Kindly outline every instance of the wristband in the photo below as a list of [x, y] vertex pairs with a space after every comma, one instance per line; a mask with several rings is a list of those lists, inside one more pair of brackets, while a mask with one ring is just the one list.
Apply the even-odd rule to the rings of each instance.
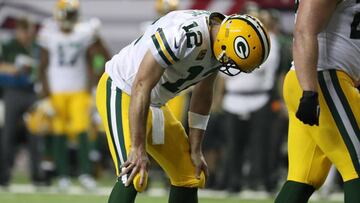
[[189, 111], [188, 114], [188, 123], [190, 128], [194, 128], [204, 130], [206, 129], [210, 116], [211, 115], [203, 115], [199, 114]]

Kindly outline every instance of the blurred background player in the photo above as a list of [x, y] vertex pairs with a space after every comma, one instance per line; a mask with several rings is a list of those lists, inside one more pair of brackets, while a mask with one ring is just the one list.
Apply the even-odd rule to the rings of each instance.
[[96, 73], [92, 67], [91, 55], [95, 52], [100, 52], [107, 60], [108, 54], [101, 41], [98, 35], [100, 24], [99, 20], [95, 19], [84, 21], [79, 21], [79, 12], [80, 2], [77, 0], [57, 0], [56, 7], [54, 13], [54, 19], [45, 20], [38, 35], [38, 41], [42, 49], [41, 54], [40, 77], [42, 84], [42, 96], [44, 100], [49, 100], [55, 113], [53, 120], [53, 142], [54, 158], [59, 179], [58, 185], [61, 190], [66, 190], [70, 184], [69, 150], [68, 149], [69, 144], [77, 145], [77, 160], [79, 167], [79, 182], [87, 189], [95, 189], [96, 183], [91, 175], [91, 168], [89, 158], [89, 148], [88, 131], [90, 122], [91, 90], [92, 85], [97, 78]]
[[15, 157], [19, 148], [19, 140], [27, 140], [31, 159], [30, 163], [31, 179], [35, 185], [43, 179], [41, 171], [39, 167], [40, 161], [39, 138], [34, 136], [28, 136], [23, 120], [24, 113], [33, 105], [37, 97], [34, 90], [35, 74], [34, 74], [37, 67], [39, 55], [39, 48], [36, 44], [34, 38], [34, 25], [25, 18], [19, 18], [16, 22], [14, 35], [15, 37], [1, 45], [0, 62], [0, 85], [3, 89], [4, 93], [3, 97], [5, 106], [5, 119], [3, 133], [0, 137], [0, 185], [7, 186], [10, 182]]

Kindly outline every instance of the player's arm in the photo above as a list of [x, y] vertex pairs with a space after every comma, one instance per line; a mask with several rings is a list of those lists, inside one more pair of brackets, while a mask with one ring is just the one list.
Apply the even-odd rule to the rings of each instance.
[[204, 137], [204, 133], [206, 128], [206, 124], [208, 120], [213, 97], [213, 91], [215, 80], [217, 75], [216, 73], [212, 75], [201, 81], [194, 87], [190, 103], [189, 116], [189, 125], [190, 129], [189, 134], [189, 138], [191, 153], [191, 158], [196, 168], [196, 178], [200, 178], [200, 172], [204, 171], [206, 176], [208, 176], [208, 172], [207, 165], [203, 156], [202, 151], [202, 142]]
[[40, 53], [40, 57], [39, 74], [39, 78], [42, 85], [42, 90], [41, 97], [47, 97], [50, 95], [49, 84], [48, 86], [47, 70], [49, 62], [49, 54], [47, 50], [43, 48], [41, 48]]
[[146, 129], [147, 117], [150, 104], [150, 100], [151, 92], [154, 87], [160, 79], [165, 69], [161, 67], [155, 59], [150, 51], [147, 51], [142, 61], [138, 72], [133, 83], [131, 91], [131, 96], [129, 112], [129, 118], [131, 138], [131, 148], [128, 156], [128, 160], [123, 164], [124, 169], [120, 175], [124, 175], [131, 171], [131, 173], [125, 185], [128, 186], [132, 181], [135, 175], [139, 172], [140, 174], [140, 185], [142, 185], [144, 181], [144, 173], [148, 171], [149, 160], [146, 152], [145, 145]]
[[88, 64], [92, 64], [92, 60], [91, 62], [92, 57], [93, 57], [98, 54], [99, 55], [101, 55], [104, 59], [104, 61], [108, 61], [110, 59], [110, 55], [109, 52], [104, 44], [102, 39], [98, 36], [97, 36], [94, 41], [95, 42], [91, 44], [87, 50], [87, 56]]
[[103, 41], [100, 37], [97, 37], [93, 45], [92, 46], [93, 48], [94, 46], [97, 51], [97, 53], [101, 54], [104, 58], [106, 62], [107, 61], [111, 59], [110, 54]]
[[295, 25], [294, 36], [293, 54], [295, 66], [296, 73], [301, 86], [304, 91], [312, 91], [317, 92], [317, 74], [316, 70], [318, 58], [318, 43], [317, 36], [325, 27], [330, 19], [332, 14], [334, 11], [339, 0], [301, 0], [299, 6]]
[[105, 64], [105, 62], [109, 60], [110, 59], [110, 55], [102, 40], [99, 36], [97, 36], [93, 44], [91, 44], [87, 50], [86, 55], [87, 64], [89, 68], [90, 77], [92, 82], [91, 83], [95, 85], [100, 78], [104, 70]]
[[318, 84], [317, 73], [318, 49], [318, 41], [317, 36], [325, 27], [329, 21], [336, 7], [338, 0], [301, 0], [298, 9], [294, 32], [293, 56], [294, 60], [296, 74], [303, 92], [303, 94], [296, 115], [299, 120], [306, 124], [313, 125], [319, 125], [319, 108], [317, 82]]
[[217, 112], [221, 112], [222, 110], [222, 105], [225, 92], [225, 78], [221, 77], [217, 77], [217, 78], [214, 85], [213, 98], [211, 109], [211, 111], [212, 113]]

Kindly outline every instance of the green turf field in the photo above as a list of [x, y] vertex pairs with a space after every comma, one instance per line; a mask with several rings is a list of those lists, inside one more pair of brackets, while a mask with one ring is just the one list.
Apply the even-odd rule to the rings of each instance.
[[[0, 192], [0, 202], [3, 203], [73, 203], [71, 202], [78, 203], [107, 203], [107, 196], [89, 195], [76, 195], [54, 194], [43, 194], [39, 193], [33, 194], [20, 194], [4, 192]], [[219, 202], [224, 203], [271, 203], [274, 201], [268, 200], [241, 200], [238, 198], [225, 198], [223, 199], [200, 199], [198, 203], [215, 203]], [[144, 195], [139, 195], [136, 202], [139, 203], [167, 203], [167, 198], [163, 197], [151, 197]], [[315, 201], [311, 203], [338, 203], [340, 202], [320, 201]]]
[[[14, 177], [14, 182], [15, 182], [9, 190], [4, 190], [0, 188], [0, 203], [107, 203], [108, 198], [107, 194], [110, 194], [113, 182], [113, 176], [105, 174], [97, 181], [100, 188], [105, 188], [105, 191], [103, 190], [97, 194], [88, 193], [83, 191], [75, 179], [73, 179], [73, 185], [70, 190], [70, 194], [56, 192], [56, 187], [52, 186], [49, 188], [44, 188], [39, 192], [33, 192], [35, 191], [39, 191], [31, 187], [27, 176], [17, 173]], [[225, 196], [220, 194], [220, 196], [215, 192], [210, 192], [210, 194], [201, 196], [204, 197], [219, 197], [217, 198], [200, 198], [199, 203], [273, 203], [273, 200], [244, 200], [235, 195], [230, 197]], [[167, 203], [166, 191], [163, 197], [158, 197], [150, 196], [146, 193], [138, 195], [136, 203]], [[161, 188], [165, 186], [159, 181], [153, 181], [152, 184], [153, 188]], [[343, 201], [313, 201], [310, 203], [339, 203]], [[337, 200], [342, 198], [341, 194], [340, 196]], [[225, 198], [218, 198], [223, 197]]]

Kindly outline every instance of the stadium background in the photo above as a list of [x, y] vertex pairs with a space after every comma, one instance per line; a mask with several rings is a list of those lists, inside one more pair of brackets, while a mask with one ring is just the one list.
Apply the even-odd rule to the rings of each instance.
[[[112, 55], [116, 53], [142, 33], [142, 28], [146, 22], [152, 21], [158, 17], [158, 15], [155, 10], [155, 0], [81, 0], [81, 18], [86, 19], [95, 17], [101, 19], [101, 27], [100, 34], [109, 50]], [[74, 184], [66, 195], [60, 194], [52, 186], [48, 186], [40, 188], [32, 185], [28, 177], [28, 154], [26, 148], [26, 137], [20, 137], [18, 144], [19, 148], [17, 155], [13, 178], [10, 188], [0, 189], [0, 202], [8, 203], [15, 202], [66, 202], [70, 201], [77, 202], [105, 202], [113, 184], [113, 170], [110, 161], [102, 165], [98, 163], [93, 163], [101, 166], [96, 173], [99, 186], [98, 190], [92, 194], [82, 190], [78, 185]], [[5, 41], [12, 37], [15, 20], [20, 17], [25, 17], [34, 22], [39, 26], [44, 19], [51, 17], [55, 4], [55, 0], [0, 0], [0, 42]], [[294, 0], [257, 0], [256, 2], [261, 8], [275, 10], [278, 15], [281, 34], [286, 51], [290, 50], [291, 36], [294, 17], [293, 12]], [[223, 190], [212, 190], [206, 189], [200, 191], [201, 202], [216, 202], [220, 201], [225, 202], [271, 202], [271, 198], [273, 194], [264, 193], [260, 192], [244, 191], [235, 194], [227, 192]], [[179, 0], [179, 9], [203, 9], [213, 11], [218, 11], [227, 14], [238, 12], [244, 8], [249, 1], [244, 0]], [[153, 181], [148, 191], [141, 195], [138, 202], [166, 202], [166, 184], [163, 183], [163, 175], [155, 169]], [[326, 197], [331, 200], [320, 200], [325, 197], [315, 194], [314, 201], [323, 203], [343, 200], [341, 190]], [[286, 160], [278, 160], [282, 163], [280, 169], [281, 177], [280, 184], [286, 177]], [[284, 72], [288, 69], [290, 58], [282, 58], [280, 72]], [[105, 149], [97, 151], [104, 159], [109, 158], [106, 149], [106, 145]], [[4, 108], [4, 106], [1, 104], [0, 120], [2, 126]], [[286, 141], [277, 147], [286, 149]], [[286, 151], [282, 149], [283, 157], [286, 157]]]

